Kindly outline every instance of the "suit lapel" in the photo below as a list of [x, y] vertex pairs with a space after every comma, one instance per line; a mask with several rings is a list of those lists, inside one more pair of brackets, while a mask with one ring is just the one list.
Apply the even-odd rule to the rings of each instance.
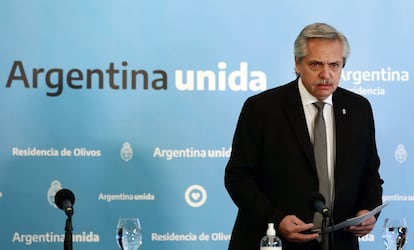
[[344, 167], [340, 164], [345, 161], [344, 160], [346, 150], [349, 148], [349, 138], [351, 138], [350, 130], [351, 126], [349, 124], [349, 115], [352, 111], [349, 106], [344, 99], [340, 89], [338, 88], [335, 92], [333, 96], [335, 127], [336, 142], [335, 144], [336, 146], [335, 175], [342, 173], [341, 168]]
[[308, 160], [313, 167], [314, 171], [316, 171], [316, 168], [313, 153], [313, 148], [308, 131], [304, 112], [298, 88], [298, 84], [297, 79], [289, 90], [287, 97], [287, 106], [286, 110], [288, 118], [296, 136], [298, 142], [302, 148], [305, 155]]

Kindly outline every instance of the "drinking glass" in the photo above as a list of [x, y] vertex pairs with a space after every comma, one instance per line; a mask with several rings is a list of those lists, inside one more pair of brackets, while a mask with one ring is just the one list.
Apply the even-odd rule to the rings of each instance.
[[137, 218], [119, 218], [117, 226], [116, 235], [116, 239], [117, 243], [121, 250], [138, 250], [142, 243], [142, 231], [139, 219]]
[[407, 240], [407, 224], [405, 218], [387, 218], [384, 220], [383, 233], [382, 238], [383, 238], [385, 246], [387, 250], [402, 250], [406, 246]]

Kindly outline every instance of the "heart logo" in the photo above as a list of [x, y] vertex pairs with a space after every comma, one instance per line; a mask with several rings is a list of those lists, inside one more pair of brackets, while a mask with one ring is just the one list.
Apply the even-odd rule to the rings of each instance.
[[204, 187], [195, 184], [188, 187], [185, 192], [184, 197], [185, 200], [188, 205], [195, 208], [203, 206], [206, 202], [207, 198], [207, 193]]
[[199, 192], [195, 192], [191, 193], [191, 198], [194, 200], [199, 200], [199, 199], [201, 195]]

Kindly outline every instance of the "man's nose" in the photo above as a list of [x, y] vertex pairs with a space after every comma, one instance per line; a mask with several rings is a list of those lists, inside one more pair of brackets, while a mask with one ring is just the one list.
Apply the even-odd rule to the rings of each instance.
[[325, 78], [325, 79], [330, 77], [330, 74], [331, 70], [329, 66], [330, 65], [326, 63], [324, 64], [323, 65], [319, 75], [321, 78]]

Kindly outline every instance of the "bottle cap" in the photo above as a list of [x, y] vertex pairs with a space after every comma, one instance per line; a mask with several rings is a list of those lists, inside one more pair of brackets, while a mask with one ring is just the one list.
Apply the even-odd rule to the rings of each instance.
[[274, 223], [268, 223], [268, 227], [266, 235], [271, 236], [275, 236], [276, 234], [276, 232], [274, 228]]

